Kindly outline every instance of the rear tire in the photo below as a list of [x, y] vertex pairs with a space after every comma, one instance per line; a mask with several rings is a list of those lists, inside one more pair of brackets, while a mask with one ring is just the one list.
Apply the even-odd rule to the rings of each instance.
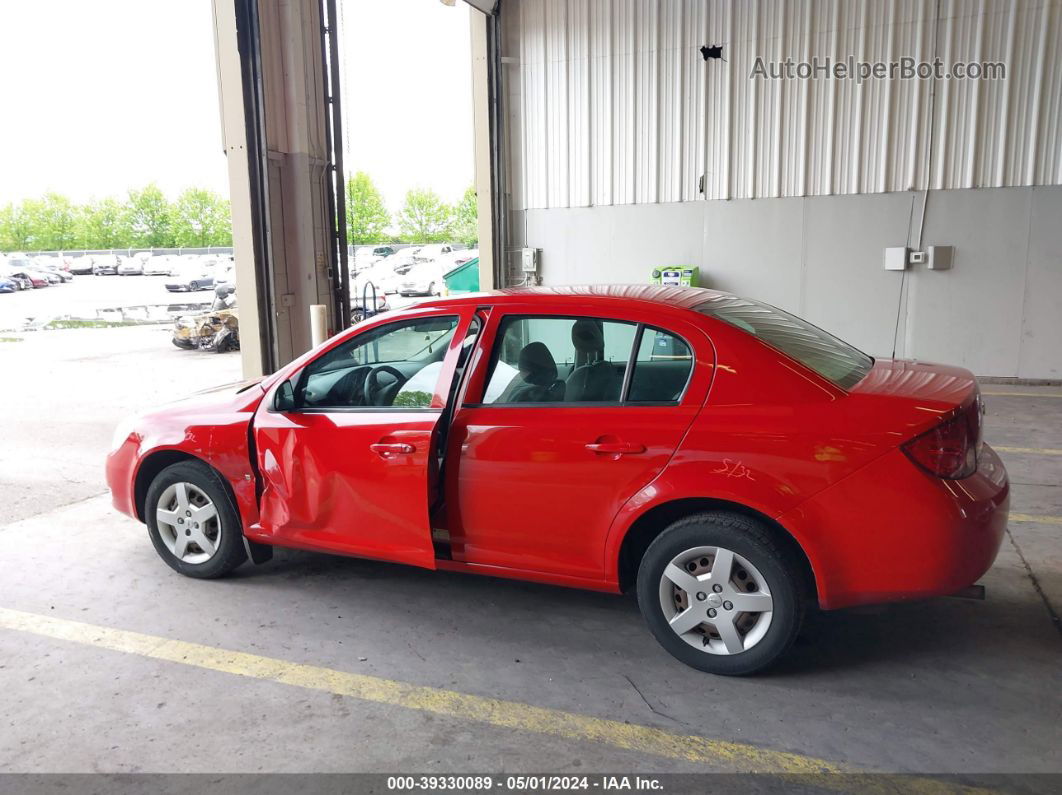
[[637, 591], [639, 606], [653, 635], [675, 658], [699, 670], [722, 675], [745, 675], [760, 671], [777, 661], [789, 648], [800, 629], [806, 604], [799, 567], [760, 522], [738, 513], [710, 512], [687, 517], [672, 524], [649, 545], [638, 568]]
[[149, 487], [145, 501], [144, 514], [150, 538], [158, 554], [175, 571], [192, 578], [211, 579], [226, 575], [243, 563], [247, 557], [240, 518], [220, 476], [210, 467], [199, 461], [182, 461], [168, 467], [158, 474]]

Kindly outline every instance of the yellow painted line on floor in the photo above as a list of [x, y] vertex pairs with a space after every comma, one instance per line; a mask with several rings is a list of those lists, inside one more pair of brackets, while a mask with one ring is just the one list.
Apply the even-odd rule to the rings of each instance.
[[1010, 447], [992, 445], [992, 448], [998, 452], [1029, 454], [1056, 456], [1062, 455], [1062, 449], [1042, 448]]
[[986, 396], [1027, 397], [1062, 398], [1062, 393], [1050, 392], [1025, 392], [1003, 391], [982, 391], [981, 394]]
[[1057, 524], [1062, 525], [1062, 516], [1054, 516], [1032, 515], [1017, 513], [1009, 513], [1009, 520], [1015, 522], [1035, 523], [1046, 524]]
[[493, 726], [603, 744], [637, 752], [735, 770], [801, 775], [852, 772], [852, 768], [799, 754], [770, 750], [749, 744], [676, 733], [660, 729], [563, 711], [406, 683], [197, 644], [15, 610], [0, 607], [0, 627], [79, 644], [219, 672], [298, 687], [487, 724]]
[[895, 795], [898, 791], [920, 795], [988, 795], [995, 791], [916, 775], [876, 773], [800, 754], [766, 749], [751, 744], [707, 738], [522, 703], [489, 698], [304, 664], [0, 607], [0, 628], [212, 671], [220, 672], [486, 724], [491, 726], [602, 744], [626, 750], [735, 771], [775, 774], [792, 783], [818, 789], [874, 795]]

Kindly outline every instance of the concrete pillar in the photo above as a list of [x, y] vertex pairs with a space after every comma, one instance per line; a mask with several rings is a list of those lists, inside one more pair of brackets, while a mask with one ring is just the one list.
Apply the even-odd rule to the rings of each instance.
[[[214, 0], [219, 86], [229, 165], [244, 371], [248, 377], [285, 364], [311, 348], [309, 305], [325, 304], [334, 318], [333, 270], [336, 258], [333, 222], [328, 200], [331, 166], [327, 132], [326, 85], [321, 42], [322, 20], [318, 0], [256, 0], [249, 0]], [[249, 152], [250, 141], [259, 139], [248, 134], [243, 66], [236, 23], [249, 13], [257, 14], [257, 40], [245, 46], [258, 46], [260, 68], [255, 76], [261, 81], [261, 108], [258, 123], [263, 131], [262, 145]], [[258, 264], [253, 260], [256, 230], [262, 242]], [[263, 307], [270, 317], [262, 317], [258, 307]], [[252, 173], [263, 173], [257, 184]], [[249, 157], [257, 170], [249, 169]]]
[[249, 378], [263, 374], [263, 353], [258, 329], [260, 324], [257, 297], [258, 285], [254, 259], [252, 216], [244, 104], [234, 5], [232, 0], [214, 0], [215, 49], [223, 139], [227, 160], [238, 302], [241, 324], [241, 353], [243, 376]]

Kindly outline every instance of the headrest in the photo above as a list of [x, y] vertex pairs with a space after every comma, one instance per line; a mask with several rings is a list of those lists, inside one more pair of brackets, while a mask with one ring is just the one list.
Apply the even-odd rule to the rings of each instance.
[[602, 354], [604, 349], [603, 325], [598, 321], [583, 318], [574, 322], [571, 331], [572, 344], [578, 353], [589, 353]]
[[557, 378], [558, 373], [555, 361], [547, 346], [541, 342], [535, 341], [526, 345], [521, 351], [518, 358], [518, 368], [525, 382], [539, 386], [547, 386], [553, 383]]

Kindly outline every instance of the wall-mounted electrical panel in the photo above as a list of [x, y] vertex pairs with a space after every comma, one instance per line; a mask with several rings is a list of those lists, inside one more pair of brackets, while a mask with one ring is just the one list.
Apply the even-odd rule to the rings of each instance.
[[952, 268], [954, 251], [954, 246], [929, 246], [927, 252], [927, 267], [931, 270], [948, 270]]
[[883, 266], [885, 270], [891, 270], [902, 271], [907, 268], [908, 260], [908, 247], [888, 247], [884, 249]]
[[525, 274], [537, 274], [540, 266], [541, 253], [541, 249], [537, 248], [523, 248], [520, 253], [521, 271]]

